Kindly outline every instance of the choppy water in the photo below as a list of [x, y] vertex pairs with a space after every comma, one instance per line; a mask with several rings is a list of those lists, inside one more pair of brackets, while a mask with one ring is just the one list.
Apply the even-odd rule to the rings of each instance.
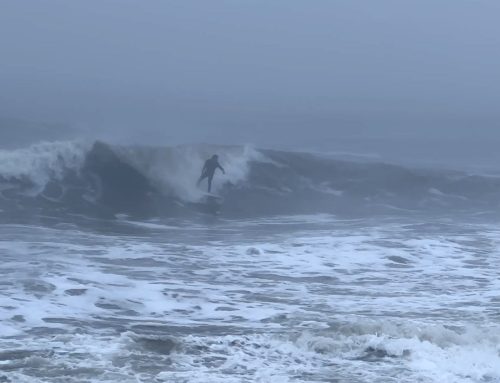
[[71, 225], [51, 227], [5, 224], [0, 226], [0, 382], [124, 382], [500, 382], [500, 239], [498, 227], [491, 224], [454, 223], [448, 220], [338, 220], [328, 214], [248, 220], [222, 220], [193, 224], [186, 221], [100, 222], [107, 230], [93, 230]]

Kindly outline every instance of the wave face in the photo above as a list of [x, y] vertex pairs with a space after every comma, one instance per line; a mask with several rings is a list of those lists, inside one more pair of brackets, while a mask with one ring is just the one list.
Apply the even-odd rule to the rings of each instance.
[[402, 213], [413, 212], [496, 211], [500, 206], [500, 179], [449, 171], [416, 170], [385, 164], [342, 161], [319, 155], [268, 150], [259, 150], [249, 147], [209, 146], [186, 146], [162, 148], [113, 146], [102, 142], [90, 144], [72, 142], [39, 143], [28, 148], [10, 151], [0, 151], [0, 208], [4, 214], [22, 215], [72, 213], [94, 216], [113, 216], [120, 213], [142, 216], [171, 216], [197, 214], [201, 212], [213, 213], [218, 208], [204, 202], [204, 183], [198, 189], [196, 182], [205, 159], [217, 152], [227, 174], [217, 173], [214, 179], [213, 191], [224, 198], [220, 213], [227, 216], [327, 213], [345, 214]]

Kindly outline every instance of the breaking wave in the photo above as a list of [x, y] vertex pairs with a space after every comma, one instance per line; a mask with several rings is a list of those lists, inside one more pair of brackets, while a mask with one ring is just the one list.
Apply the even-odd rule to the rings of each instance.
[[[55, 142], [37, 144], [27, 148], [9, 151], [0, 151], [0, 209], [4, 212], [32, 214], [36, 211], [54, 214], [68, 212], [90, 215], [114, 215], [121, 213], [143, 216], [194, 214], [201, 212], [214, 212], [220, 208], [220, 213], [229, 216], [265, 215], [310, 213], [367, 214], [382, 212], [437, 211], [497, 210], [500, 206], [500, 178], [475, 175], [451, 171], [412, 169], [381, 163], [344, 161], [316, 154], [254, 149], [249, 146], [199, 146], [157, 147], [115, 146], [104, 143]], [[205, 159], [217, 152], [227, 174], [218, 173], [214, 180], [214, 191], [224, 199], [222, 206], [211, 206], [205, 202], [204, 185], [198, 189], [196, 182]]]

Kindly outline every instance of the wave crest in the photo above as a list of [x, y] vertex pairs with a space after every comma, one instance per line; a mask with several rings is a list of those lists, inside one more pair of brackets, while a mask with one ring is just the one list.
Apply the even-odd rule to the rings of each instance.
[[84, 215], [125, 213], [152, 216], [186, 214], [206, 209], [206, 204], [202, 203], [205, 186], [197, 187], [196, 183], [204, 161], [214, 153], [218, 154], [227, 174], [218, 173], [214, 180], [214, 190], [224, 198], [223, 213], [229, 216], [326, 213], [368, 214], [381, 212], [402, 213], [425, 211], [451, 212], [460, 211], [496, 211], [500, 206], [500, 178], [473, 176], [458, 172], [409, 169], [388, 164], [342, 161], [314, 154], [255, 149], [250, 146], [185, 146], [158, 148], [113, 146], [102, 142], [90, 144], [72, 142], [39, 143], [25, 149], [0, 152], [0, 209], [43, 208], [65, 212], [76, 211]]
[[84, 163], [90, 145], [80, 142], [42, 142], [22, 149], [12, 150], [0, 150], [0, 180], [4, 181], [28, 183], [37, 188], [39, 192], [52, 180], [62, 180], [68, 171], [80, 170]]

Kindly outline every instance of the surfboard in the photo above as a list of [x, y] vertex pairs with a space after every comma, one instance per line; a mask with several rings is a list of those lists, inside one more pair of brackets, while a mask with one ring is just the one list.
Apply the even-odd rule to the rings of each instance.
[[209, 199], [218, 200], [222, 201], [223, 198], [221, 196], [211, 193], [204, 193], [204, 198]]
[[198, 208], [201, 212], [213, 215], [219, 215], [223, 202], [223, 198], [218, 195], [210, 193], [203, 193], [203, 195], [197, 204]]

